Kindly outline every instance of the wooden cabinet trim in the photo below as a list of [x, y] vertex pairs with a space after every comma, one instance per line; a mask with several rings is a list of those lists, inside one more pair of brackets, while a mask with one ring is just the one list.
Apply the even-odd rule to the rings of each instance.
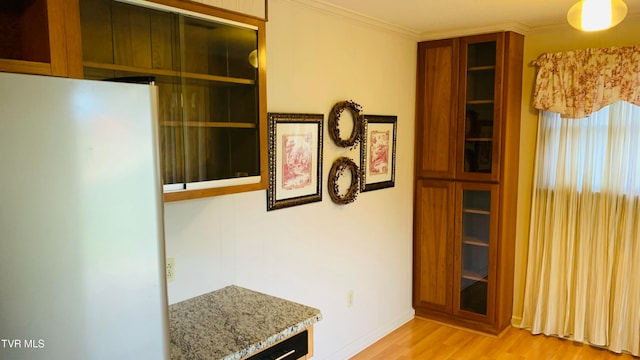
[[7, 72], [21, 73], [25, 73], [41, 75], [54, 75], [52, 71], [51, 64], [49, 63], [19, 60], [5, 59], [0, 59], [0, 71]]
[[264, 25], [266, 19], [261, 18], [209, 5], [200, 2], [188, 0], [126, 0], [133, 4], [140, 4], [145, 2], [149, 3], [153, 3], [183, 10], [190, 11], [195, 13], [207, 15], [240, 23], [256, 26]]
[[49, 23], [49, 32], [50, 54], [51, 69], [53, 75], [68, 77], [67, 60], [67, 48], [65, 26], [63, 21], [65, 14], [65, 6], [63, 2], [59, 0], [48, 0], [47, 8]]
[[83, 74], [82, 55], [81, 32], [80, 21], [79, 0], [59, 0], [64, 4], [63, 11], [64, 26], [63, 33], [66, 50], [65, 54], [66, 56], [67, 76], [73, 78], [82, 78]]

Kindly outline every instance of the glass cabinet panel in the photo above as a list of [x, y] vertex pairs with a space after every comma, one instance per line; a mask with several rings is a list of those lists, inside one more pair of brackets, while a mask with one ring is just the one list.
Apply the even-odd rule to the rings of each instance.
[[489, 261], [490, 257], [489, 250], [490, 243], [491, 207], [491, 192], [483, 190], [470, 190], [462, 189], [462, 196], [461, 221], [462, 237], [461, 242], [460, 285], [460, 309], [483, 315], [487, 315], [488, 286], [489, 280]]
[[183, 68], [182, 80], [185, 174], [184, 182], [189, 183], [260, 175], [258, 130], [259, 113], [257, 54], [257, 30], [190, 17], [180, 16], [180, 44]]
[[464, 134], [464, 173], [492, 173], [493, 130], [494, 124], [494, 108], [496, 65], [496, 41], [470, 44], [467, 47], [466, 70], [466, 88]]
[[211, 17], [199, 17], [123, 3], [112, 0], [81, 0], [80, 4], [85, 78], [105, 80], [126, 80], [138, 76], [153, 77], [158, 88], [158, 114], [162, 173], [166, 191], [170, 191], [222, 187], [216, 181], [247, 177], [245, 184], [257, 183], [261, 180], [259, 72], [258, 67], [258, 28]]

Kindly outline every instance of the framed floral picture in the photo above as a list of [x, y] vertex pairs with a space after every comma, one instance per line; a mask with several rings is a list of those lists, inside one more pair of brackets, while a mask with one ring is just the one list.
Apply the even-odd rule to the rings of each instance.
[[360, 158], [361, 182], [361, 192], [374, 190], [391, 187], [395, 186], [395, 169], [397, 122], [397, 116], [371, 115], [365, 115], [364, 127]]
[[269, 179], [267, 194], [267, 210], [269, 211], [304, 204], [322, 201], [322, 164], [323, 130], [324, 114], [316, 114], [268, 113], [268, 155], [269, 163], [268, 167]]

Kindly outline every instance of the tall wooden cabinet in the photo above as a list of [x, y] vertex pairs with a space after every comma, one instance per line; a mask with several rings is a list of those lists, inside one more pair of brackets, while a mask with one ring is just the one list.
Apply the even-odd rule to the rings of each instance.
[[513, 267], [517, 188], [520, 105], [521, 101], [523, 36], [512, 31], [418, 43], [418, 68], [416, 128], [414, 239], [414, 308], [419, 315], [495, 334], [509, 325], [512, 313]]

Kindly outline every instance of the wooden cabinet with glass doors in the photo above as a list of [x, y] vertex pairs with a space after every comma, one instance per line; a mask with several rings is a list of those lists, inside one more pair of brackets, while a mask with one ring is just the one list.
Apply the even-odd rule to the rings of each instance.
[[121, 2], [112, 0], [80, 0], [80, 15], [84, 69], [84, 77], [90, 79], [121, 81], [136, 81], [141, 78], [153, 78], [158, 88], [158, 114], [162, 172], [166, 201], [179, 200], [244, 191], [265, 189], [267, 185], [265, 71], [260, 58], [264, 57], [264, 21], [209, 7], [195, 2], [170, 0]]
[[414, 305], [416, 314], [495, 334], [509, 325], [512, 311], [513, 261], [517, 184], [523, 36], [512, 32], [497, 33], [425, 42], [418, 44], [418, 71], [415, 174], [414, 257]]

